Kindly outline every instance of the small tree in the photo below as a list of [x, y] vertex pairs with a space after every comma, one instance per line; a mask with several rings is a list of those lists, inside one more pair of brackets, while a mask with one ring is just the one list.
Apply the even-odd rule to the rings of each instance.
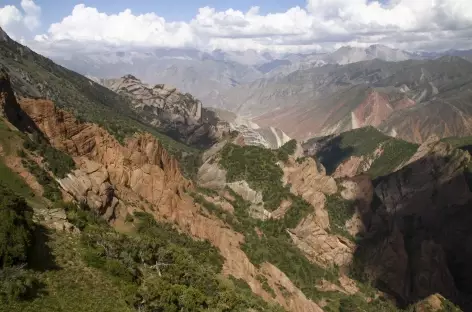
[[26, 262], [27, 258], [27, 252], [32, 242], [33, 223], [32, 218], [33, 212], [24, 199], [11, 191], [0, 183], [0, 268], [4, 268], [10, 266]]

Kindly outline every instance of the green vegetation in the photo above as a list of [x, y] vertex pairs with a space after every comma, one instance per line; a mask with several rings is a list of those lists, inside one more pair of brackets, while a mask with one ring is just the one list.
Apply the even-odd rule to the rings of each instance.
[[[247, 181], [250, 187], [255, 190], [262, 192], [266, 209], [270, 210], [274, 210], [278, 208], [282, 199], [289, 193], [282, 184], [283, 170], [277, 165], [277, 161], [284, 159], [288, 152], [291, 143], [289, 141], [282, 150], [271, 150], [256, 146], [247, 146], [243, 147], [232, 144], [228, 144], [221, 150], [221, 156], [220, 165], [227, 170], [227, 182], [233, 182], [243, 180]], [[282, 159], [278, 158], [282, 154]]]
[[271, 288], [266, 277], [262, 275], [258, 275], [256, 278], [261, 284], [263, 289], [267, 292], [273, 296], [271, 297], [275, 297], [276, 295], [275, 291]]
[[[320, 293], [316, 288], [316, 282], [325, 279], [335, 282], [337, 274], [335, 268], [327, 270], [310, 262], [292, 242], [285, 229], [295, 228], [299, 221], [314, 209], [306, 202], [298, 196], [288, 195], [293, 204], [283, 219], [263, 221], [254, 219], [249, 215], [249, 208], [250, 204], [242, 199], [239, 195], [228, 189], [228, 190], [235, 199], [232, 203], [235, 209], [234, 216], [223, 211], [223, 209], [217, 205], [207, 202], [201, 197], [197, 197], [197, 201], [201, 203], [208, 210], [226, 221], [234, 230], [244, 234], [245, 240], [242, 248], [254, 264], [259, 265], [265, 262], [269, 262], [273, 264], [283, 271], [298, 288], [302, 290], [305, 295], [315, 300], [321, 299]], [[259, 229], [260, 233], [256, 233], [256, 228]]]
[[386, 300], [381, 298], [375, 299], [368, 303], [365, 298], [360, 295], [341, 295], [339, 300], [332, 300], [326, 308], [325, 312], [356, 312], [360, 311], [369, 312], [397, 312], [402, 310], [397, 308], [392, 304]]
[[470, 150], [472, 146], [472, 136], [469, 136], [465, 137], [450, 137], [442, 139], [441, 141], [451, 144], [453, 148], [456, 148]]
[[440, 311], [439, 309], [439, 312], [460, 312], [463, 311], [451, 302], [448, 300], [444, 298], [441, 298], [442, 303], [442, 307]]
[[33, 212], [24, 199], [2, 184], [0, 184], [0, 264], [1, 268], [26, 262], [27, 258], [27, 251], [31, 244], [33, 228], [32, 216]]
[[23, 158], [22, 161], [23, 166], [32, 174], [34, 175], [38, 182], [38, 183], [42, 185], [44, 190], [43, 196], [53, 202], [58, 201], [62, 199], [62, 195], [57, 182], [42, 168], [34, 161], [27, 158]]
[[30, 274], [24, 267], [28, 260], [28, 254], [32, 246], [34, 226], [32, 219], [33, 212], [24, 199], [16, 194], [11, 189], [0, 183], [0, 305], [5, 302], [10, 302], [25, 297], [30, 289], [33, 285], [34, 281]]
[[[42, 292], [25, 301], [20, 297], [0, 302], [0, 310], [16, 312], [23, 311], [45, 312], [58, 311], [208, 311], [244, 311], [253, 309], [257, 311], [283, 311], [278, 307], [269, 305], [252, 293], [243, 282], [226, 278], [220, 274], [223, 261], [217, 250], [206, 241], [198, 241], [178, 232], [169, 224], [156, 222], [153, 217], [145, 213], [136, 213], [133, 217], [136, 232], [129, 235], [120, 234], [116, 232], [105, 222], [86, 207], [78, 207], [71, 203], [57, 203], [66, 210], [69, 221], [83, 230], [79, 236], [70, 236], [66, 234], [48, 234], [47, 247], [52, 250], [54, 265], [33, 273], [34, 277], [42, 287]], [[0, 277], [9, 276], [6, 280], [11, 281], [10, 276], [17, 275], [16, 283], [28, 275], [18, 275], [13, 268], [9, 271], [1, 270]], [[44, 261], [44, 257], [36, 255], [36, 261]], [[29, 280], [21, 284], [25, 289]], [[44, 253], [44, 247], [36, 248]], [[4, 288], [0, 287], [0, 296]]]
[[179, 233], [168, 224], [158, 224], [153, 217], [145, 213], [136, 213], [134, 217], [136, 219], [137, 235], [127, 236], [115, 232], [110, 228], [104, 225], [94, 226], [87, 225], [82, 236], [83, 253], [84, 261], [90, 266], [98, 269], [122, 282], [127, 284], [125, 298], [129, 305], [140, 311], [160, 310], [165, 311], [198, 311], [210, 309], [221, 311], [230, 311], [253, 308], [263, 311], [269, 311], [269, 307], [261, 300], [253, 296], [248, 298], [246, 294], [240, 291], [227, 280], [218, 276], [222, 268], [223, 261], [217, 250], [206, 241], [196, 241], [185, 235]]
[[340, 195], [331, 195], [326, 197], [326, 209], [328, 212], [330, 223], [330, 231], [334, 233], [334, 234], [338, 234], [347, 238], [353, 238], [347, 231], [345, 227], [345, 223], [351, 218], [355, 212], [354, 203], [343, 199]]
[[381, 156], [375, 160], [368, 172], [372, 178], [376, 178], [394, 171], [397, 168], [403, 163], [412, 157], [417, 150], [418, 149], [418, 145], [404, 141], [392, 138], [384, 142], [382, 146], [383, 152]]
[[18, 194], [26, 198], [30, 198], [34, 196], [34, 194], [24, 180], [15, 173], [7, 166], [4, 163], [0, 156], [0, 183], [17, 194]]
[[289, 156], [294, 154], [296, 149], [297, 144], [296, 140], [293, 139], [286, 143], [277, 150], [277, 158], [280, 160], [285, 161], [283, 162], [287, 161]]
[[15, 150], [18, 137], [19, 137], [17, 133], [8, 127], [7, 124], [0, 119], [0, 144], [2, 148], [4, 153], [9, 154]]
[[56, 177], [60, 178], [64, 178], [66, 174], [75, 169], [75, 164], [72, 158], [68, 155], [54, 148], [39, 134], [35, 132], [32, 136], [32, 140], [25, 139], [23, 145], [24, 148], [28, 150], [37, 154], [43, 158], [43, 162], [46, 169], [51, 171]]
[[316, 154], [317, 159], [325, 166], [328, 174], [332, 174], [337, 167], [351, 156], [364, 156], [368, 158], [375, 158], [373, 154], [378, 147], [384, 152], [374, 161], [368, 173], [374, 178], [390, 173], [392, 171], [412, 156], [416, 152], [418, 145], [388, 136], [382, 133], [373, 127], [365, 127], [345, 132], [335, 136], [311, 139], [305, 144], [309, 146], [316, 143], [323, 147]]

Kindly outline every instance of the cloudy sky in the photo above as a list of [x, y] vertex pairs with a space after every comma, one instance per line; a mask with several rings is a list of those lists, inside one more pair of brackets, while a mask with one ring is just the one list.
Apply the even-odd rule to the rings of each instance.
[[365, 46], [378, 43], [409, 50], [472, 49], [472, 0], [258, 0], [174, 0], [170, 1], [152, 0], [90, 0], [84, 1], [62, 0], [2, 0], [0, 6], [0, 26], [12, 37], [43, 53], [67, 53], [71, 51], [92, 51], [104, 49], [141, 49], [162, 47], [236, 50], [255, 49], [259, 51], [297, 52], [332, 50], [344, 45]]

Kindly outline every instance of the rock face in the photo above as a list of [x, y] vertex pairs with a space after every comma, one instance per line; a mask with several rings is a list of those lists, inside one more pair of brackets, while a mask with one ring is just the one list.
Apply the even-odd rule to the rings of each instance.
[[52, 145], [74, 157], [79, 165], [79, 169], [60, 181], [65, 190], [110, 217], [115, 213], [109, 209], [117, 206], [115, 197], [131, 199], [141, 196], [149, 199], [150, 203], [162, 206], [176, 207], [181, 193], [192, 184], [181, 175], [177, 161], [169, 156], [167, 152], [155, 138], [148, 134], [141, 134], [128, 139], [124, 147], [104, 130], [93, 124], [80, 123], [68, 113], [55, 108], [52, 102], [48, 101], [23, 99], [20, 103], [21, 107], [48, 139]]
[[244, 143], [247, 145], [251, 145], [260, 146], [266, 148], [275, 149], [280, 147], [292, 139], [287, 134], [279, 129], [269, 126], [264, 128], [258, 127], [260, 126], [250, 120], [231, 112], [220, 109], [210, 108], [207, 110], [214, 112], [219, 121], [220, 127], [228, 127], [233, 131], [237, 131], [244, 139]]
[[331, 177], [327, 176], [325, 170], [322, 165], [318, 163], [312, 158], [307, 158], [301, 163], [297, 162], [294, 158], [290, 158], [288, 162], [283, 165], [284, 179], [285, 184], [291, 185], [291, 192], [300, 196], [314, 207], [314, 211], [316, 221], [321, 228], [325, 229], [329, 228], [329, 217], [327, 212], [324, 207], [326, 199], [325, 194], [331, 195], [337, 192], [337, 186], [335, 180]]
[[103, 79], [98, 81], [104, 86], [130, 99], [133, 106], [132, 108], [137, 112], [150, 124], [161, 129], [177, 139], [195, 145], [205, 147], [210, 146], [218, 140], [225, 133], [217, 133], [216, 125], [208, 122], [211, 118], [206, 111], [203, 119], [202, 103], [191, 95], [187, 93], [181, 93], [174, 87], [163, 84], [159, 84], [152, 87], [145, 84], [135, 77], [130, 74], [118, 79]]
[[78, 166], [82, 169], [75, 170], [66, 177], [59, 180], [59, 183], [62, 188], [80, 202], [86, 204], [91, 208], [97, 211], [108, 221], [112, 220], [115, 216], [115, 208], [121, 203], [115, 195], [115, 188], [110, 182], [109, 174], [105, 167], [98, 163], [97, 163], [84, 158], [77, 160], [82, 163]]
[[346, 266], [351, 262], [354, 249], [354, 244], [344, 237], [337, 235], [329, 234], [330, 224], [328, 212], [325, 208], [326, 195], [330, 195], [335, 194], [338, 190], [335, 180], [331, 177], [326, 175], [324, 167], [311, 158], [307, 158], [300, 162], [291, 157], [283, 166], [284, 176], [284, 182], [291, 185], [291, 192], [300, 196], [314, 207], [314, 213], [310, 214], [299, 223], [296, 228], [287, 230], [293, 242], [305, 255], [310, 260], [323, 266]]
[[280, 130], [271, 127], [261, 128], [256, 124], [238, 115], [224, 110], [203, 108], [201, 102], [188, 93], [181, 93], [174, 87], [168, 85], [160, 84], [150, 87], [131, 74], [118, 79], [105, 79], [97, 80], [104, 86], [130, 99], [134, 109], [151, 125], [161, 128], [171, 136], [186, 143], [202, 147], [208, 147], [226, 137], [229, 133], [237, 131], [244, 137], [245, 144], [262, 146], [268, 148], [278, 148], [290, 140], [288, 136]]
[[202, 107], [201, 102], [195, 99], [191, 95], [181, 93], [174, 87], [162, 84], [152, 87], [148, 87], [135, 77], [130, 74], [119, 79], [111, 79], [102, 81], [105, 86], [114, 91], [123, 95], [130, 96], [136, 109], [141, 109], [157, 116], [167, 113], [170, 120], [184, 122], [187, 120], [190, 122], [200, 122], [202, 115]]
[[466, 166], [471, 162], [468, 152], [453, 149], [450, 145], [439, 141], [433, 137], [425, 142], [408, 162], [397, 171], [376, 181], [374, 195], [369, 191], [350, 192], [349, 196], [356, 193], [367, 202], [372, 200], [371, 209], [360, 210], [362, 222], [365, 227], [364, 238], [355, 255], [365, 263], [364, 272], [388, 293], [393, 295], [400, 304], [411, 303], [438, 292], [449, 299], [462, 305], [465, 310], [470, 309], [470, 284], [472, 280], [472, 271], [469, 264], [472, 259], [472, 253], [467, 242], [472, 239], [470, 206], [472, 202], [472, 194], [469, 187]]
[[393, 134], [405, 140], [422, 144], [432, 133], [442, 137], [471, 135], [472, 129], [470, 120], [471, 112], [471, 91], [472, 64], [464, 59], [457, 57], [443, 57], [432, 60], [411, 60], [393, 63], [375, 59], [341, 66], [331, 65], [294, 71], [290, 74], [263, 78], [250, 84], [240, 85], [221, 95], [224, 99], [220, 107], [234, 110], [241, 114], [253, 116], [255, 122], [264, 127], [269, 125], [280, 129], [293, 138], [304, 140], [311, 137], [338, 133], [369, 125], [374, 126], [386, 133]]
[[335, 178], [340, 178], [353, 177], [357, 175], [368, 171], [371, 167], [375, 160], [383, 154], [383, 150], [382, 146], [378, 146], [375, 150], [371, 155], [361, 156], [351, 156], [340, 164], [332, 175]]

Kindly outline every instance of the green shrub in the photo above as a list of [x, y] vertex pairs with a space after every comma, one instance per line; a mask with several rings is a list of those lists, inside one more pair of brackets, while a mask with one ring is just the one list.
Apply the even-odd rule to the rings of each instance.
[[64, 178], [66, 174], [75, 169], [75, 164], [72, 158], [68, 155], [54, 148], [39, 134], [35, 132], [32, 136], [31, 140], [25, 139], [23, 148], [39, 153], [38, 154], [43, 157], [47, 168], [56, 176], [59, 178]]
[[227, 171], [227, 181], [231, 182], [243, 180], [247, 181], [251, 188], [262, 192], [266, 209], [273, 210], [277, 209], [282, 199], [286, 196], [287, 192], [282, 185], [283, 170], [277, 165], [277, 151], [274, 151], [260, 147], [254, 146], [247, 146], [243, 147], [232, 144], [227, 144], [222, 150], [220, 163]]
[[33, 223], [32, 218], [33, 212], [24, 199], [11, 191], [0, 183], [0, 267], [2, 268], [26, 262], [28, 251], [32, 244]]
[[59, 188], [58, 184], [49, 174], [34, 161], [23, 157], [22, 162], [23, 166], [32, 174], [36, 177], [38, 183], [42, 185], [44, 190], [43, 197], [44, 197], [54, 202], [60, 201], [62, 198], [62, 194]]
[[30, 198], [34, 196], [34, 194], [31, 189], [25, 181], [24, 179], [14, 172], [7, 166], [3, 162], [0, 157], [0, 184], [10, 189], [17, 194], [27, 198]]
[[277, 150], [277, 158], [282, 161], [285, 162], [287, 161], [289, 156], [294, 154], [296, 149], [297, 144], [296, 140], [293, 139], [286, 143]]
[[315, 143], [321, 145], [315, 156], [325, 167], [328, 174], [332, 174], [341, 163], [352, 156], [359, 156], [372, 157], [375, 150], [379, 148], [384, 151], [378, 159], [374, 161], [368, 173], [374, 178], [383, 175], [388, 174], [402, 163], [407, 160], [416, 152], [418, 145], [387, 136], [373, 127], [369, 126], [345, 132], [338, 135], [321, 138], [316, 138], [309, 140], [306, 144], [309, 146]]
[[141, 212], [136, 212], [134, 216], [138, 232], [131, 236], [119, 234], [106, 225], [87, 225], [82, 233], [83, 259], [87, 265], [99, 269], [125, 285], [130, 292], [127, 301], [134, 309], [166, 311], [189, 311], [212, 310], [240, 311], [252, 308], [262, 311], [273, 311], [267, 304], [244, 289], [229, 285], [218, 277], [222, 268], [223, 260], [216, 249], [206, 241], [198, 241], [178, 232], [169, 224], [156, 222], [151, 215]]
[[351, 219], [355, 212], [355, 207], [354, 202], [343, 199], [340, 195], [330, 195], [326, 197], [326, 203], [325, 207], [328, 212], [330, 223], [330, 228], [331, 232], [335, 233], [348, 238], [352, 238], [350, 234], [347, 231], [345, 227], [346, 222]]
[[25, 299], [33, 287], [36, 280], [32, 274], [21, 266], [16, 266], [12, 267], [5, 267], [0, 269], [0, 304], [3, 303], [13, 302], [21, 299]]

